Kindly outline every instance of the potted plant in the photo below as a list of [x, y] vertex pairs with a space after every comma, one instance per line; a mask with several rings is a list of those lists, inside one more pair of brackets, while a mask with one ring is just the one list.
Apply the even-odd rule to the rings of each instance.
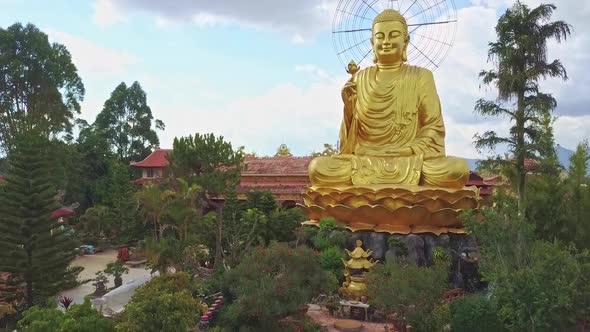
[[107, 264], [107, 268], [104, 271], [105, 274], [111, 275], [114, 277], [114, 281], [115, 287], [113, 288], [117, 288], [121, 286], [123, 282], [122, 277], [122, 275], [128, 273], [129, 269], [123, 265], [124, 264], [120, 261], [115, 261], [117, 262]]
[[96, 273], [96, 277], [94, 280], [93, 286], [95, 286], [95, 291], [93, 294], [94, 296], [99, 297], [107, 293], [106, 284], [108, 283], [108, 279], [104, 273], [103, 271], [99, 271]]

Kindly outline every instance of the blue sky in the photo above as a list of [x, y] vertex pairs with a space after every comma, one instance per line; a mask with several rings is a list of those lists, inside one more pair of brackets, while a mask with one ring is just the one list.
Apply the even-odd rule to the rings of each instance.
[[[87, 90], [81, 117], [92, 122], [113, 89], [122, 81], [129, 84], [136, 80], [145, 88], [154, 117], [166, 122], [166, 130], [160, 133], [162, 147], [170, 147], [174, 137], [201, 132], [212, 132], [227, 137], [233, 144], [262, 155], [273, 154], [281, 143], [287, 144], [296, 155], [303, 155], [322, 148], [323, 143], [336, 143], [341, 113], [339, 91], [347, 76], [332, 47], [331, 23], [338, 0], [269, 1], [263, 0], [190, 1], [186, 0], [94, 0], [82, 1], [0, 0], [0, 25], [4, 28], [16, 22], [32, 23], [48, 34], [51, 40], [64, 44], [70, 51]], [[503, 121], [476, 118], [472, 112], [475, 99], [491, 95], [493, 91], [478, 88], [477, 73], [486, 66], [486, 44], [493, 39], [495, 20], [511, 2], [506, 0], [455, 0], [458, 11], [457, 36], [448, 58], [435, 73], [447, 129], [447, 153], [467, 157], [478, 156], [471, 143], [473, 134], [492, 128], [503, 131], [509, 126]], [[570, 148], [589, 136], [590, 117], [587, 107], [590, 79], [581, 74], [590, 59], [589, 25], [584, 18], [590, 15], [590, 5], [582, 1], [553, 1], [558, 7], [555, 17], [574, 24], [575, 34], [565, 45], [551, 46], [550, 56], [560, 58], [570, 73], [569, 82], [548, 82], [542, 86], [558, 98], [556, 136], [559, 143]], [[536, 6], [536, 0], [524, 1]], [[434, 0], [420, 0], [426, 4]]]

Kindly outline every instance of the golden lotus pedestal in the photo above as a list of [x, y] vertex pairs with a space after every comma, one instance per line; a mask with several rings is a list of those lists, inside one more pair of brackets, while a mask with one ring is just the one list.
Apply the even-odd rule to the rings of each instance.
[[398, 234], [432, 233], [438, 235], [445, 233], [461, 234], [465, 233], [460, 217], [462, 212], [479, 208], [481, 200], [477, 188], [468, 188], [456, 189], [416, 186], [367, 185], [367, 186], [333, 187], [309, 187], [304, 194], [304, 202], [302, 206], [310, 219], [303, 224], [310, 225], [318, 225], [320, 220], [326, 217], [333, 217], [351, 231], [371, 231]]

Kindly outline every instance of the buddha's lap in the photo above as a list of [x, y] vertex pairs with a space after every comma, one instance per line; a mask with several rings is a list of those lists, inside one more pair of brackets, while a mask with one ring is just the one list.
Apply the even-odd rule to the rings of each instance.
[[[445, 156], [441, 157], [427, 159], [422, 161], [421, 173], [422, 177], [420, 183], [423, 184], [445, 187], [463, 187], [469, 175], [469, 168], [467, 162], [463, 159], [450, 156]], [[353, 156], [341, 156], [329, 157], [323, 156], [314, 158], [309, 166], [309, 174], [313, 184], [348, 185], [352, 184]], [[368, 156], [359, 156], [358, 158], [366, 159], [370, 160], [372, 164], [377, 165], [385, 163], [390, 166], [402, 161], [404, 158], [408, 159], [414, 157], [407, 157], [392, 158]]]

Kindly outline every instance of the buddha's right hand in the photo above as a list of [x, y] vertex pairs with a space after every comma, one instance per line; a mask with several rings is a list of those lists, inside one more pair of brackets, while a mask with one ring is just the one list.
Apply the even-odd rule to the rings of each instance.
[[351, 80], [349, 80], [345, 85], [342, 90], [342, 97], [344, 102], [349, 102], [357, 93], [357, 86], [355, 81]]

